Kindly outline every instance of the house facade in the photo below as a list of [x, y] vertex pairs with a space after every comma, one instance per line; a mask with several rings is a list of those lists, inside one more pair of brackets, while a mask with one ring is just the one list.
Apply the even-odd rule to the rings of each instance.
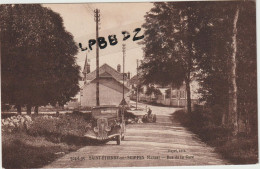
[[[103, 64], [99, 69], [99, 95], [100, 105], [119, 105], [121, 102], [123, 98], [123, 91], [124, 93], [125, 99], [128, 104], [130, 100], [129, 95], [130, 94], [127, 85], [123, 85], [123, 76], [125, 76], [125, 81], [129, 80], [127, 74], [124, 74], [120, 72], [119, 65], [117, 70], [106, 64]], [[84, 78], [83, 76], [84, 81], [84, 85], [82, 86], [81, 91], [80, 103], [81, 107], [91, 107], [96, 106], [96, 85], [97, 81], [96, 76], [96, 70], [91, 72], [90, 71], [88, 67], [88, 70], [84, 72], [83, 70]], [[125, 84], [127, 84], [126, 81]]]
[[[157, 94], [152, 93], [151, 95], [147, 95], [146, 92], [148, 88], [148, 86], [144, 85], [142, 85], [142, 90], [138, 92], [138, 101], [152, 102], [156, 102], [156, 103], [169, 106], [184, 107], [187, 105], [187, 98], [186, 87], [185, 83], [178, 88], [172, 88], [168, 85], [169, 86], [153, 85], [153, 86], [160, 91], [160, 94], [155, 95]], [[190, 84], [191, 92], [191, 98], [192, 106], [195, 104], [199, 104], [199, 100], [200, 96], [198, 93], [199, 86], [198, 82], [194, 79], [193, 78]], [[139, 82], [137, 76], [133, 76], [129, 81], [129, 85], [131, 89], [131, 96], [130, 96], [132, 100], [136, 100], [136, 96], [137, 96], [135, 88]]]
[[[158, 99], [156, 99], [156, 102], [164, 105], [169, 105], [179, 107], [185, 107], [187, 104], [187, 96], [186, 85], [184, 82], [183, 85], [178, 88], [159, 88], [162, 94], [158, 96]], [[196, 80], [192, 80], [190, 84], [191, 94], [191, 102], [192, 106], [195, 104], [199, 104], [199, 100], [200, 96], [198, 92], [199, 86], [198, 82]]]

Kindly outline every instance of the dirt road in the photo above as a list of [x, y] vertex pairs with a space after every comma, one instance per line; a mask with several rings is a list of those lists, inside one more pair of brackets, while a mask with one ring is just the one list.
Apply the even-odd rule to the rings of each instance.
[[[116, 145], [116, 141], [111, 141], [103, 145], [89, 146], [84, 147], [75, 152], [66, 155], [45, 167], [48, 168], [61, 168], [78, 167], [82, 168], [93, 167], [119, 167], [126, 166], [124, 167], [139, 166], [172, 166], [195, 165], [213, 165], [228, 164], [228, 162], [222, 159], [219, 155], [214, 152], [214, 149], [208, 146], [202, 142], [193, 134], [176, 122], [170, 120], [170, 116], [177, 108], [173, 108], [154, 106], [149, 106], [157, 116], [157, 123], [143, 124], [133, 124], [127, 125], [125, 141], [121, 141], [121, 145]], [[145, 105], [139, 105], [143, 107]]]

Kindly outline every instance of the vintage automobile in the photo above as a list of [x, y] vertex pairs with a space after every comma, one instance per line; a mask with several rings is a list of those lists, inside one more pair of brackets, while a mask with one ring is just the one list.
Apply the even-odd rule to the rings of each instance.
[[104, 106], [94, 107], [91, 112], [92, 118], [91, 127], [90, 125], [85, 136], [86, 137], [97, 140], [102, 141], [106, 141], [115, 140], [118, 146], [119, 144], [120, 146], [121, 140], [124, 140], [125, 134], [125, 127], [124, 112], [126, 110], [122, 107], [118, 106], [114, 106], [108, 105], [110, 106]]

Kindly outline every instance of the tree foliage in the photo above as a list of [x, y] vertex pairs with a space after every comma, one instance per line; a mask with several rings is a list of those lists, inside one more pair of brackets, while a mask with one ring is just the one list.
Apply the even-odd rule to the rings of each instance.
[[36, 106], [45, 105], [49, 103], [54, 105], [58, 102], [61, 106], [71, 99], [79, 90], [78, 82], [79, 78], [79, 66], [77, 65], [74, 57], [77, 53], [77, 47], [71, 34], [65, 30], [61, 16], [51, 10], [40, 5], [25, 5], [0, 5], [0, 21], [1, 37], [2, 59], [1, 64], [2, 70], [2, 81], [1, 85], [2, 89], [2, 103], [6, 103], [23, 106], [23, 105]]
[[157, 88], [153, 86], [155, 85], [149, 85], [151, 86], [147, 86], [147, 89], [145, 94], [149, 96], [151, 96], [153, 93], [156, 97], [157, 96], [162, 94], [160, 90]]
[[204, 9], [204, 22], [209, 23], [208, 25], [201, 27], [199, 35], [196, 39], [197, 40], [196, 45], [201, 46], [199, 49], [197, 58], [198, 66], [200, 70], [199, 77], [201, 87], [200, 92], [203, 95], [202, 100], [205, 100], [209, 107], [210, 106], [219, 105], [224, 112], [228, 112], [229, 97], [229, 93], [230, 63], [229, 57], [232, 55], [232, 34], [234, 17], [237, 7], [239, 10], [239, 15], [237, 23], [237, 47], [236, 62], [237, 66], [236, 70], [237, 92], [237, 112], [239, 120], [246, 122], [251, 124], [251, 128], [256, 131], [257, 100], [256, 90], [257, 92], [256, 73], [256, 19], [255, 2], [249, 1], [245, 2], [210, 2]]
[[142, 62], [141, 68], [143, 71], [143, 78], [146, 79], [146, 83], [157, 83], [165, 85], [170, 85], [173, 87], [180, 87], [185, 81], [187, 94], [187, 104], [188, 112], [191, 113], [191, 101], [190, 86], [191, 76], [196, 67], [196, 62], [195, 57], [196, 53], [195, 42], [195, 37], [198, 32], [198, 26], [199, 14], [198, 2], [180, 2], [176, 3], [168, 2], [160, 2], [158, 3], [154, 3], [154, 7], [150, 11], [145, 17], [146, 21], [143, 26], [145, 29], [145, 37], [143, 43], [145, 45], [144, 50], [145, 54], [143, 64]]
[[[253, 130], [257, 131], [257, 110], [256, 55], [256, 19], [255, 2], [251, 1], [236, 2], [232, 1], [221, 2], [164, 2], [154, 3], [154, 7], [149, 11], [145, 17], [146, 21], [143, 27], [145, 28], [144, 49], [144, 60], [141, 66], [146, 83], [173, 84], [173, 87], [178, 87], [184, 81], [189, 84], [190, 76], [194, 76], [198, 78], [201, 87], [199, 92], [202, 96], [201, 100], [206, 102], [209, 107], [220, 106], [224, 114], [228, 114], [231, 93], [230, 92], [231, 83], [229, 79], [233, 76], [231, 73], [231, 64], [235, 64], [230, 60], [233, 51], [232, 40], [234, 33], [234, 20], [237, 9], [239, 9], [239, 14], [237, 22], [236, 43], [237, 48], [236, 55], [236, 73], [235, 77], [237, 85], [237, 112], [239, 119], [250, 125]], [[189, 90], [186, 86], [187, 94]]]

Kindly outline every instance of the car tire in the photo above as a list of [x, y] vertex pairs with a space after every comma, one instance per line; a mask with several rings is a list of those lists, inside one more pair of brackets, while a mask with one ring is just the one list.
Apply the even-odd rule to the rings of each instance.
[[120, 145], [121, 141], [121, 135], [118, 135], [117, 138], [116, 142], [117, 140], [117, 145]]

